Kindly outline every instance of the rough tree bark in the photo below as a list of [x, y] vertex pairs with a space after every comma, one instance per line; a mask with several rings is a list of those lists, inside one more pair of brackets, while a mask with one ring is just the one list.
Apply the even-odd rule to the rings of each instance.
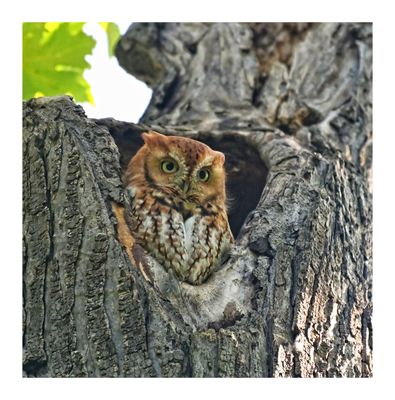
[[[297, 377], [372, 376], [371, 280], [372, 276], [371, 201], [371, 99], [372, 57], [370, 24], [134, 24], [117, 45], [117, 57], [124, 68], [153, 88], [152, 100], [138, 125], [108, 119], [91, 121], [69, 97], [33, 99], [24, 104], [23, 174], [24, 210], [23, 238], [24, 350], [23, 368], [25, 376], [88, 376]], [[231, 198], [230, 221], [237, 240], [227, 263], [206, 283], [195, 288], [179, 282], [152, 259], [142, 255], [137, 264], [131, 263], [119, 241], [111, 203], [125, 204], [120, 172], [141, 143], [140, 133], [148, 128], [201, 140], [226, 153]]]

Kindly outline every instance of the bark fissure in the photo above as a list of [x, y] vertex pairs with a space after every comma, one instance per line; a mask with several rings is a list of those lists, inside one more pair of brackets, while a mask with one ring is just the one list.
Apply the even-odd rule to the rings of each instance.
[[[43, 287], [43, 315], [44, 315], [42, 328], [43, 346], [43, 350], [45, 355], [45, 359], [48, 360], [48, 350], [47, 339], [48, 337], [47, 332], [48, 310], [47, 305], [49, 304], [50, 298], [48, 294], [48, 270], [53, 262], [54, 254], [54, 249], [53, 236], [54, 232], [53, 219], [53, 214], [51, 210], [50, 191], [48, 183], [48, 169], [43, 149], [43, 141], [36, 145], [37, 150], [43, 166], [44, 180], [45, 185], [43, 189], [46, 195], [46, 206], [48, 210], [48, 230], [49, 244], [48, 253], [46, 256], [45, 263]], [[41, 364], [41, 372], [46, 372], [46, 364]]]
[[143, 301], [144, 314], [145, 324], [145, 338], [147, 350], [150, 359], [152, 363], [153, 368], [157, 377], [161, 377], [161, 369], [160, 362], [158, 358], [155, 353], [152, 342], [152, 338], [150, 336], [151, 329], [150, 328], [150, 314], [149, 301], [146, 295]]
[[118, 299], [116, 293], [117, 289], [114, 274], [119, 271], [112, 271], [107, 259], [106, 264], [104, 281], [105, 279], [104, 292], [104, 308], [107, 320], [108, 320], [111, 333], [111, 338], [116, 351], [117, 359], [117, 363], [119, 370], [119, 376], [125, 376], [124, 367], [124, 361], [125, 355], [120, 324], [120, 320]]
[[83, 234], [85, 231], [85, 224], [83, 219], [82, 222], [81, 226], [82, 232], [82, 237], [79, 244], [78, 252], [79, 256], [75, 262], [75, 277], [74, 300], [72, 307], [72, 313], [76, 328], [76, 349], [79, 353], [79, 355], [85, 359], [86, 366], [81, 373], [85, 373], [88, 375], [92, 375], [93, 367], [93, 361], [88, 343], [88, 336], [87, 336], [85, 320], [82, 316], [85, 302], [85, 280], [84, 278], [85, 274], [83, 270], [84, 266], [82, 262], [82, 255], [86, 246], [84, 242], [87, 236]]

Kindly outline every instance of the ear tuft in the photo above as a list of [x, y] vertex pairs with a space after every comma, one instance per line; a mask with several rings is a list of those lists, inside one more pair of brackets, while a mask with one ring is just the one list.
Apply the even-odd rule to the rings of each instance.
[[144, 141], [144, 142], [148, 147], [152, 145], [158, 145], [166, 142], [166, 136], [154, 131], [147, 131], [149, 132], [144, 132], [141, 137]]
[[215, 160], [218, 164], [223, 165], [224, 165], [225, 160], [225, 156], [222, 152], [216, 151], [215, 152]]

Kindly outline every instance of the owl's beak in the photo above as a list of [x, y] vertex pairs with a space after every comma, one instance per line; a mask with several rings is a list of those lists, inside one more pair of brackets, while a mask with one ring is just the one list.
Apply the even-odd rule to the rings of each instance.
[[186, 181], [184, 181], [181, 188], [185, 194], [186, 193], [189, 191], [190, 186], [190, 182]]

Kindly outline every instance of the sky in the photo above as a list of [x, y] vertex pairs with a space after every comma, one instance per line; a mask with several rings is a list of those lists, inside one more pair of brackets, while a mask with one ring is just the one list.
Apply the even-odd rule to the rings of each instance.
[[[137, 123], [139, 119], [145, 110], [151, 98], [152, 90], [142, 82], [136, 79], [125, 71], [118, 63], [116, 57], [109, 58], [108, 53], [108, 44], [106, 34], [98, 23], [88, 22], [83, 29], [86, 33], [94, 37], [97, 42], [92, 55], [87, 56], [86, 59], [91, 65], [91, 69], [85, 70], [84, 77], [90, 85], [95, 104], [84, 103], [80, 103], [84, 109], [88, 117], [93, 118], [102, 118], [111, 117], [121, 121], [132, 122]], [[122, 35], [129, 27], [131, 23], [114, 21], [119, 27]]]

